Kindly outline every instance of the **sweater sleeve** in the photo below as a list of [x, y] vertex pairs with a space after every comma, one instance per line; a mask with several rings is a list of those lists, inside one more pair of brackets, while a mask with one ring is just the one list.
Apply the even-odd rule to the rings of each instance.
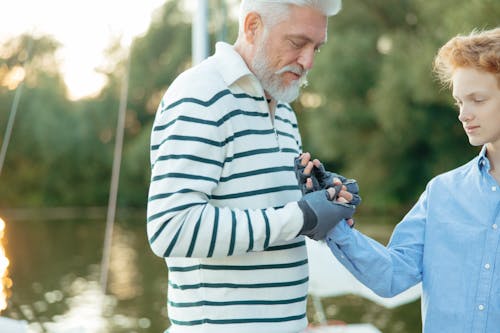
[[261, 251], [276, 243], [293, 239], [298, 234], [303, 222], [302, 214], [295, 201], [280, 208], [238, 209], [214, 205], [211, 198], [219, 183], [223, 166], [232, 155], [226, 150], [233, 134], [215, 108], [210, 108], [210, 102], [194, 99], [178, 99], [174, 102], [165, 102], [173, 98], [166, 96], [160, 106], [155, 119], [151, 137], [151, 179], [148, 202], [147, 232], [150, 244], [155, 254], [164, 257], [218, 257], [236, 255], [250, 251]]

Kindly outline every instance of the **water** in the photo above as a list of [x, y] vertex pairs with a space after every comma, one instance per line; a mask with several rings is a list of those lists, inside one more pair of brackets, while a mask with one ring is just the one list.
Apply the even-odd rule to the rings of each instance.
[[[31, 331], [57, 333], [95, 333], [99, 332], [116, 333], [160, 333], [169, 325], [166, 309], [167, 276], [163, 260], [153, 255], [149, 248], [145, 232], [145, 219], [135, 219], [117, 221], [114, 228], [107, 293], [102, 293], [99, 279], [105, 224], [104, 220], [17, 220], [10, 223], [7, 219], [4, 243], [6, 253], [10, 260], [9, 275], [13, 282], [7, 307], [1, 315], [6, 317], [27, 321]], [[349, 295], [335, 298], [324, 298], [322, 302], [328, 319], [351, 323], [371, 323], [385, 333], [421, 333], [420, 316], [420, 302], [416, 301], [393, 309], [388, 309], [356, 296]], [[392, 226], [366, 225], [364, 231], [384, 242], [392, 231]], [[314, 322], [316, 318], [312, 310], [308, 314], [310, 321]], [[311, 301], [308, 308], [313, 309]]]

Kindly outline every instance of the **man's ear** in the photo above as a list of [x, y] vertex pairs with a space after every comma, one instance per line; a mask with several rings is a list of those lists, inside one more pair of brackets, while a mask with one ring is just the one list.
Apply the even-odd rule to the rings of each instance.
[[243, 27], [244, 29], [244, 34], [246, 39], [248, 43], [253, 44], [255, 41], [259, 33], [259, 31], [263, 29], [263, 26], [261, 17], [258, 13], [254, 12], [249, 12], [245, 18]]

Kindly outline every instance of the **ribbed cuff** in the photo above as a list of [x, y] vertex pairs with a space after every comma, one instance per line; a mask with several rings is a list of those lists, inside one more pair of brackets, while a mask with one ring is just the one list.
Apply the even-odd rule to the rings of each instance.
[[298, 201], [297, 203], [303, 214], [304, 220], [303, 226], [298, 235], [306, 235], [312, 231], [317, 225], [317, 219], [316, 215], [308, 204], [304, 201]]

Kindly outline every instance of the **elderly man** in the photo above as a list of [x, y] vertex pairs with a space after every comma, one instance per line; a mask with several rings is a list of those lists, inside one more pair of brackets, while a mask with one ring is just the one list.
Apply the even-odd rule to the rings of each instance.
[[[340, 0], [288, 0], [242, 0], [238, 38], [234, 45], [218, 42], [214, 55], [180, 75], [169, 87], [158, 109], [151, 137], [151, 153], [152, 175], [149, 194], [147, 230], [150, 244], [155, 254], [166, 259], [168, 270], [168, 308], [171, 325], [167, 332], [265, 333], [300, 332], [307, 326], [306, 301], [308, 286], [308, 268], [304, 235], [314, 239], [323, 239], [328, 231], [344, 219], [351, 219], [356, 203], [356, 191], [344, 186], [330, 173], [305, 159], [296, 159], [301, 152], [301, 141], [295, 115], [288, 103], [296, 98], [319, 48], [326, 42], [328, 17], [340, 11]], [[305, 183], [298, 187], [296, 178], [310, 182], [303, 174], [310, 174], [314, 167], [315, 191], [302, 196], [301, 188], [306, 188]], [[295, 161], [308, 161], [298, 167]]]

